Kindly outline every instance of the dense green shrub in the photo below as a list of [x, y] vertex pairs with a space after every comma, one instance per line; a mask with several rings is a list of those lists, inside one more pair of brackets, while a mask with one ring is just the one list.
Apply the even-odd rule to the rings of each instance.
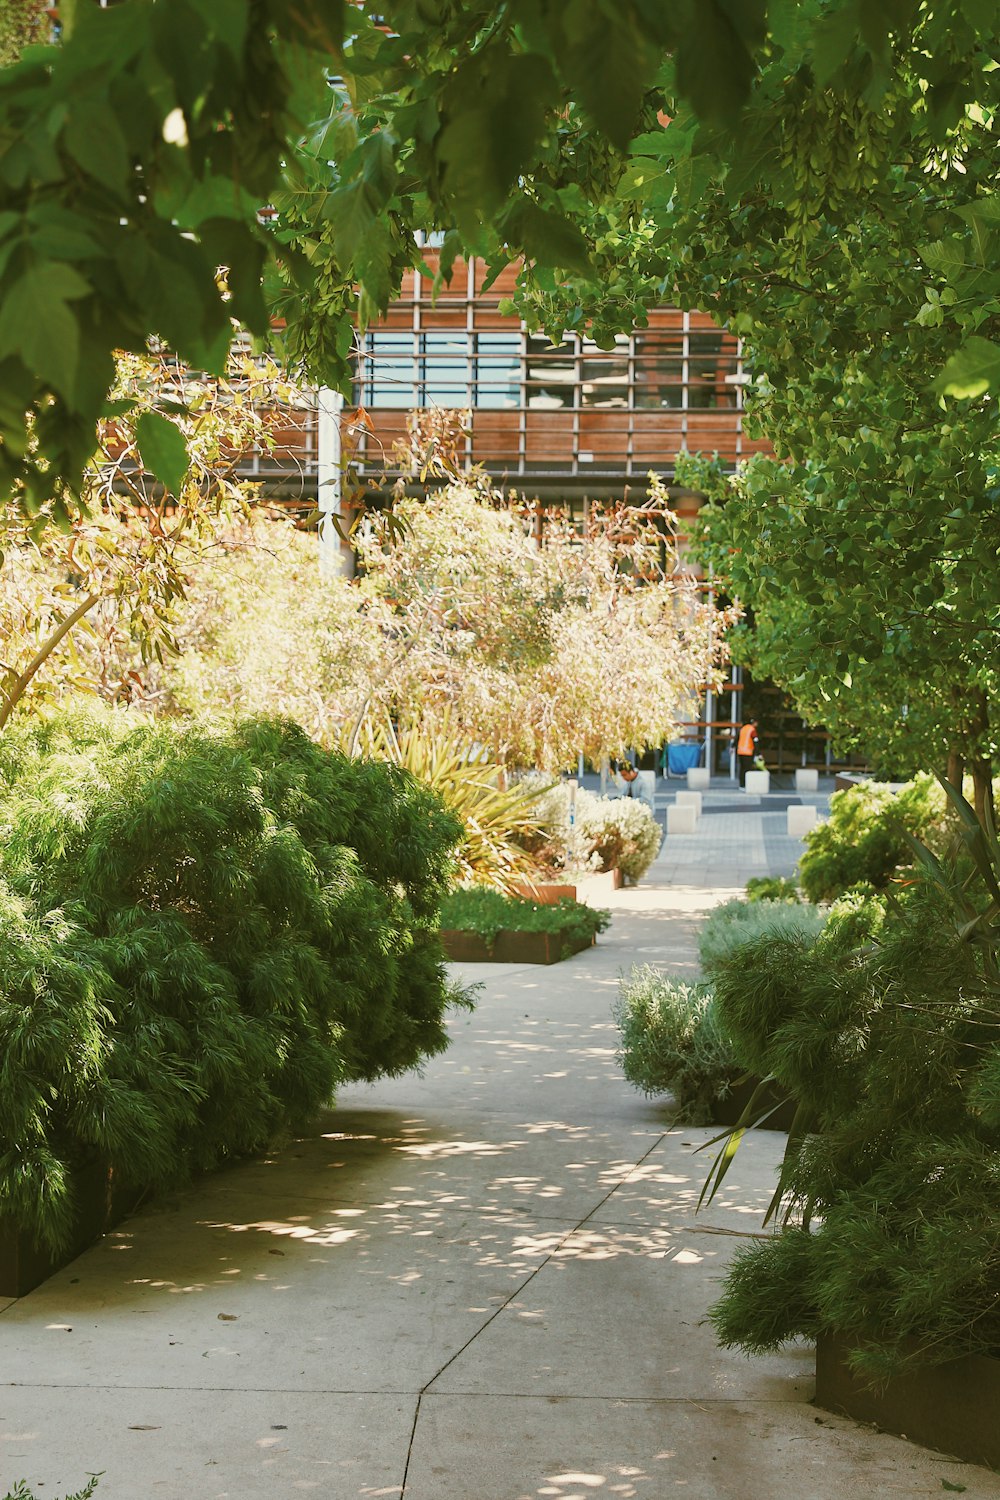
[[72, 1167], [98, 1156], [126, 1181], [156, 1190], [231, 1156], [256, 1150], [285, 1128], [302, 1126], [342, 1081], [398, 1073], [446, 1045], [442, 1014], [448, 995], [436, 920], [460, 826], [429, 791], [396, 767], [344, 758], [320, 749], [289, 722], [250, 721], [218, 734], [160, 724], [134, 728], [125, 715], [73, 715], [3, 738], [0, 759], [0, 1211], [55, 1244], [69, 1229]]
[[627, 1080], [649, 1095], [668, 1092], [674, 1095], [679, 1121], [701, 1124], [714, 1119], [713, 1106], [728, 1093], [735, 1074], [740, 1072], [731, 1043], [721, 1026], [710, 988], [702, 984], [689, 984], [666, 976], [649, 966], [635, 966], [621, 982], [619, 998], [613, 1012], [621, 1034], [618, 1056]]
[[441, 928], [472, 932], [482, 937], [491, 946], [500, 931], [521, 931], [544, 932], [559, 936], [569, 943], [581, 940], [588, 942], [610, 924], [610, 913], [566, 898], [552, 904], [536, 903], [526, 899], [506, 896], [493, 890], [479, 887], [454, 891], [442, 901]]
[[747, 883], [745, 889], [745, 899], [750, 902], [771, 901], [800, 902], [801, 898], [796, 882], [782, 877], [764, 876], [762, 877], [752, 877]]
[[855, 885], [868, 885], [877, 889], [886, 886], [898, 869], [913, 862], [912, 838], [926, 839], [933, 828], [944, 820], [945, 794], [931, 776], [920, 775], [895, 793], [885, 784], [866, 782], [833, 794], [829, 818], [807, 834], [799, 868], [801, 884], [808, 899], [814, 902], [832, 901]]
[[822, 928], [825, 917], [813, 906], [793, 903], [783, 900], [747, 900], [735, 898], [715, 907], [703, 924], [699, 934], [699, 957], [705, 976], [712, 977], [720, 963], [731, 956], [736, 950], [763, 937], [778, 934], [794, 934], [808, 941], [816, 937]]
[[537, 803], [537, 816], [545, 832], [530, 847], [541, 863], [556, 873], [586, 871], [598, 872], [618, 868], [627, 879], [637, 881], [645, 875], [659, 852], [664, 834], [653, 813], [645, 803], [635, 798], [606, 798], [578, 787], [575, 798], [575, 821], [570, 823], [570, 788], [562, 781], [551, 787]]
[[995, 1230], [1000, 1193], [1000, 994], [990, 941], [967, 941], [968, 914], [940, 887], [923, 878], [891, 900], [853, 896], [838, 903], [818, 941], [787, 934], [764, 935], [718, 964], [713, 982], [721, 1023], [730, 1032], [741, 1065], [775, 1078], [800, 1106], [799, 1128], [791, 1134], [779, 1186], [787, 1226], [782, 1233], [740, 1253], [712, 1316], [723, 1343], [760, 1353], [792, 1337], [836, 1330], [855, 1344], [852, 1365], [874, 1383], [911, 1360], [939, 1363], [966, 1353], [1000, 1350], [1000, 1241]]

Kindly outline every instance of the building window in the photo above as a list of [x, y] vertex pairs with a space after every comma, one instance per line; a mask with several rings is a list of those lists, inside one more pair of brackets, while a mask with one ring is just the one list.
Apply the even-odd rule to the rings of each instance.
[[526, 405], [533, 409], [556, 409], [575, 406], [576, 354], [575, 344], [566, 339], [558, 345], [553, 345], [545, 335], [529, 334], [527, 338], [526, 377]]
[[469, 406], [468, 373], [468, 336], [464, 330], [430, 332], [419, 335], [421, 360], [421, 387], [418, 405], [463, 408]]
[[690, 408], [711, 409], [731, 409], [737, 406], [737, 386], [726, 377], [735, 377], [738, 372], [737, 348], [735, 338], [720, 332], [699, 332], [689, 334], [688, 403]]
[[360, 358], [361, 365], [359, 385], [362, 405], [368, 407], [411, 409], [417, 404], [415, 397], [416, 376], [413, 337], [409, 332], [377, 331], [366, 335]]
[[474, 334], [475, 353], [473, 405], [478, 408], [501, 409], [518, 408], [521, 403], [521, 360], [522, 338], [521, 333], [486, 332]]
[[617, 336], [613, 351], [602, 350], [588, 338], [581, 341], [581, 371], [580, 398], [582, 406], [604, 408], [627, 408], [629, 404], [629, 337]]
[[640, 409], [681, 408], [684, 404], [684, 333], [650, 331], [635, 334], [634, 405]]

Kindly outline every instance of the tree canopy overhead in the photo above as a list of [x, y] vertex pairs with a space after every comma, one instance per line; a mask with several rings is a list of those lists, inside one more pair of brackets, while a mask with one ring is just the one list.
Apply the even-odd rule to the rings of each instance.
[[[768, 70], [776, 57], [875, 106], [894, 84], [896, 61], [928, 14], [939, 30], [940, 55], [929, 58], [930, 87], [948, 119], [969, 100], [950, 35], [996, 24], [986, 0], [801, 0], [687, 0], [666, 8], [656, 0], [506, 0], [387, 0], [377, 15], [339, 0], [127, 0], [107, 10], [85, 0], [62, 5], [63, 35], [58, 46], [31, 45], [0, 74], [0, 486], [30, 511], [54, 496], [70, 506], [113, 380], [112, 350], [140, 351], [156, 335], [196, 366], [219, 370], [234, 318], [263, 338], [273, 311], [285, 320], [287, 348], [317, 379], [346, 384], [354, 316], [370, 317], [386, 306], [405, 267], [418, 261], [417, 230], [445, 231], [444, 266], [457, 253], [475, 251], [497, 263], [524, 253], [542, 291], [555, 291], [569, 273], [601, 278], [606, 254], [627, 265], [630, 245], [613, 213], [603, 237], [589, 237], [590, 214], [649, 171], [692, 200], [706, 168], [734, 150], [745, 171], [747, 143], [768, 134]], [[627, 317], [632, 305], [626, 295], [598, 329]], [[680, 113], [700, 123], [697, 138], [681, 126]], [[258, 223], [259, 208], [276, 207], [277, 221]], [[663, 108], [679, 117], [664, 131]]]

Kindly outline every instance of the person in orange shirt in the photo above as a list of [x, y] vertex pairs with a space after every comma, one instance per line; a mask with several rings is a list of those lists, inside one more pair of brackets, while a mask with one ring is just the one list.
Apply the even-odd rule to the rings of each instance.
[[739, 768], [739, 785], [745, 786], [746, 773], [753, 768], [758, 741], [757, 723], [756, 719], [752, 719], [741, 727], [737, 745], [737, 756]]

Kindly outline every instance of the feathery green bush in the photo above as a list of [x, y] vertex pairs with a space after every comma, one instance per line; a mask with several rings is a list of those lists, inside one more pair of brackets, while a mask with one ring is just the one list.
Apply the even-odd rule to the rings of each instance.
[[[793, 934], [765, 934], [719, 963], [714, 976], [716, 1004], [743, 1066], [776, 1079], [800, 1108], [778, 1183], [786, 1227], [781, 1234], [740, 1252], [712, 1315], [721, 1341], [752, 1353], [773, 1349], [786, 1339], [836, 1330], [854, 1344], [852, 1365], [873, 1384], [912, 1362], [939, 1363], [967, 1353], [1000, 1351], [1000, 1000], [995, 929], [981, 929], [977, 937], [941, 882], [920, 878], [891, 900], [852, 896], [837, 904], [817, 941]], [[977, 907], [994, 920], [981, 892]]]
[[926, 839], [944, 821], [945, 795], [932, 776], [921, 774], [894, 793], [887, 785], [869, 781], [833, 794], [829, 818], [807, 834], [799, 868], [800, 882], [809, 902], [830, 902], [856, 885], [867, 885], [877, 889], [885, 887], [899, 868], [913, 864], [912, 838]]
[[714, 907], [699, 931], [699, 957], [705, 976], [712, 977], [720, 964], [745, 945], [776, 934], [794, 934], [808, 941], [816, 937], [823, 927], [824, 916], [813, 906], [780, 900], [749, 900], [735, 898]]
[[739, 1068], [730, 1040], [722, 1028], [710, 988], [673, 979], [647, 965], [635, 966], [622, 981], [613, 1014], [620, 1031], [619, 1057], [626, 1080], [649, 1095], [670, 1092], [675, 1098], [678, 1121], [700, 1124], [713, 1120], [713, 1106], [726, 1095]]
[[163, 724], [134, 725], [128, 716], [90, 710], [19, 729], [0, 742], [0, 1213], [57, 1248], [72, 1224], [72, 1169], [97, 1157], [123, 1180], [156, 1192], [226, 1159], [260, 1149], [284, 1129], [302, 1127], [343, 1081], [400, 1073], [446, 1045], [442, 1014], [449, 996], [437, 928], [460, 826], [428, 789], [397, 767], [350, 759], [322, 750], [288, 721], [247, 721], [217, 733]]

